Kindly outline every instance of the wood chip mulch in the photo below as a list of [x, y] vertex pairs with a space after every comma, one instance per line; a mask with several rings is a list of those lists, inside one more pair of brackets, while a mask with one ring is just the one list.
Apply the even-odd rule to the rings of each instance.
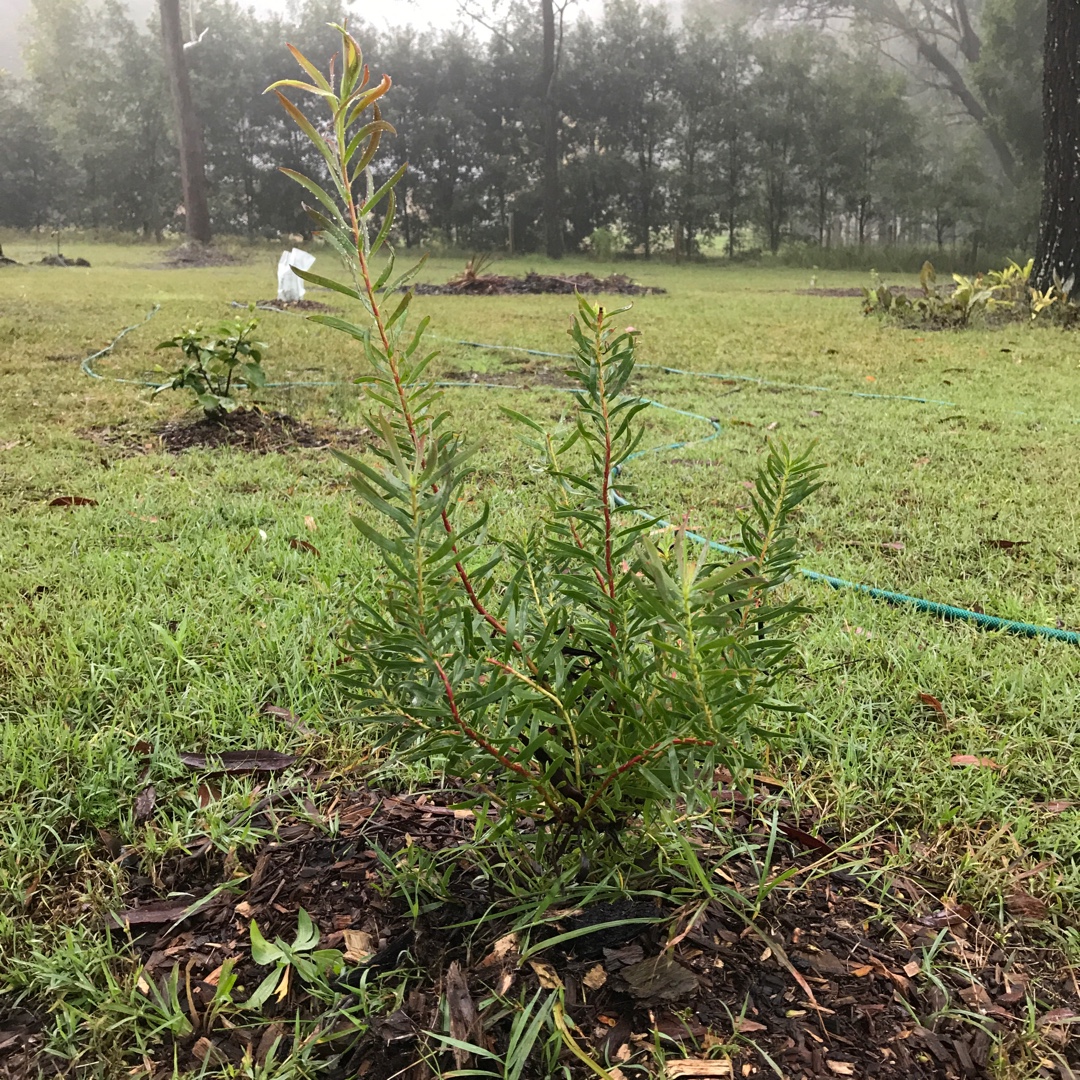
[[[341, 791], [321, 810], [308, 800], [301, 814], [280, 813], [271, 794], [258, 807], [267, 836], [252, 852], [224, 855], [209, 844], [147, 877], [133, 876], [127, 906], [100, 928], [103, 935], [123, 926], [144, 978], [164, 986], [171, 972], [180, 970], [190, 1034], [168, 1037], [137, 1074], [164, 1080], [177, 1060], [182, 1070], [266, 1060], [276, 1039], [278, 1062], [298, 1038], [317, 1044], [322, 1076], [373, 1080], [434, 1075], [420, 1061], [439, 1050], [426, 1033], [451, 1027], [496, 1052], [506, 1050], [511, 1018], [493, 999], [526, 1000], [560, 985], [580, 1043], [608, 1068], [665, 1078], [768, 1076], [807, 1080], [838, 1077], [986, 1079], [996, 1075], [992, 1035], [1022, 1049], [1026, 1017], [1034, 1017], [1042, 1055], [1024, 1075], [1076, 1080], [1080, 1043], [1072, 1037], [1080, 1010], [1075, 980], [1023, 919], [996, 926], [969, 906], [936, 898], [931, 888], [896, 877], [889, 883], [828, 868], [833, 851], [826, 839], [784, 822], [766, 882], [790, 870], [791, 878], [767, 892], [750, 856], [733, 854], [690, 831], [700, 861], [729, 902], [694, 902], [680, 908], [640, 899], [550, 910], [551, 926], [532, 934], [532, 942], [597, 925], [595, 930], [522, 958], [510, 918], [497, 914], [507, 897], [478, 865], [459, 867], [440, 902], [426, 903], [417, 920], [384, 882], [382, 859], [401, 860], [415, 847], [433, 854], [471, 841], [470, 813], [450, 806], [456, 792], [400, 797], [372, 790]], [[267, 940], [293, 940], [302, 907], [320, 928], [320, 948], [342, 950], [347, 962], [335, 1006], [311, 999], [297, 978], [246, 1021], [234, 1012], [218, 1020], [209, 1006], [226, 960], [240, 976], [234, 999], [241, 1002], [268, 974], [252, 960], [248, 935], [254, 919]], [[47, 1010], [24, 1003], [0, 1012], [0, 1078], [65, 1072], [41, 1053]], [[362, 1024], [345, 1022], [362, 983], [392, 970], [407, 988]], [[741, 797], [732, 791], [730, 822], [735, 835], [756, 843], [759, 861], [767, 841], [756, 806], [769, 796]], [[592, 1075], [567, 1051], [563, 1060], [574, 1078]], [[276, 804], [296, 801], [286, 789]], [[454, 1067], [445, 1047], [438, 1060]]]
[[575, 275], [555, 275], [541, 274], [531, 271], [522, 278], [493, 274], [464, 274], [443, 284], [419, 283], [413, 287], [416, 295], [468, 295], [479, 296], [502, 295], [571, 294], [575, 292], [591, 295], [603, 293], [636, 296], [664, 294], [667, 290], [659, 287], [639, 285], [624, 275], [613, 274], [605, 278], [599, 278], [588, 272]]

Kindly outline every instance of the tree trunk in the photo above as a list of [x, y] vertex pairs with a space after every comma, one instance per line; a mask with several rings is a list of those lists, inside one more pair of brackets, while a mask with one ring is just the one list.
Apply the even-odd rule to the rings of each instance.
[[205, 153], [202, 132], [195, 112], [183, 48], [179, 0], [159, 0], [165, 62], [175, 114], [179, 141], [182, 194], [185, 210], [186, 232], [189, 240], [205, 244], [211, 241], [211, 233], [205, 174]]
[[557, 260], [563, 256], [563, 238], [561, 196], [559, 178], [558, 108], [555, 96], [556, 68], [556, 32], [553, 0], [541, 0], [543, 43], [541, 78], [542, 100], [543, 165], [542, 186], [542, 206], [546, 254]]
[[1063, 279], [1079, 275], [1080, 265], [1080, 7], [1075, 0], [1048, 0], [1047, 27], [1044, 51], [1043, 101], [1044, 143], [1044, 184], [1039, 237], [1035, 260], [1034, 283], [1044, 291], [1053, 284], [1055, 272]]

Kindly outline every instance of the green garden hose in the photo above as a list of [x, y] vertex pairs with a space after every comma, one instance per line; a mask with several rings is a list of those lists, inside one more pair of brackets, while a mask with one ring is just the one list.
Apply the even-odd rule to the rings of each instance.
[[[874, 599], [948, 620], [965, 622], [980, 628], [1034, 638], [1044, 638], [1080, 646], [1080, 632], [1012, 620], [851, 581], [800, 567], [798, 572], [807, 580], [827, 585], [836, 590], [852, 590]], [[739, 381], [794, 390], [945, 406], [952, 406], [953, 402], [903, 395], [875, 394], [818, 386], [772, 381], [752, 376], [697, 372], [664, 366], [641, 364], [638, 369], [658, 370], [670, 374], [728, 381]], [[713, 418], [673, 407], [652, 399], [644, 399], [652, 407], [669, 411], [711, 425], [712, 432], [702, 439], [672, 443], [639, 451], [631, 457], [677, 450], [718, 439], [721, 433], [721, 424]], [[141, 322], [124, 328], [109, 345], [87, 357], [80, 367], [90, 377], [132, 385], [154, 386], [158, 383], [102, 375], [93, 369], [93, 362], [110, 353], [121, 339], [150, 320], [161, 307], [156, 304]], [[554, 359], [573, 359], [568, 355], [509, 345], [491, 344], [445, 338], [438, 339], [461, 346], [499, 351], [508, 351]], [[500, 383], [453, 381], [439, 381], [437, 386], [454, 389], [475, 388], [506, 390], [524, 388]], [[687, 538], [724, 554], [745, 556], [745, 551], [688, 531]], [[290, 382], [265, 384], [275, 388], [356, 385], [360, 382]], [[654, 518], [645, 511], [634, 511], [663, 527], [675, 527], [670, 521]], [[266, 305], [257, 305], [260, 309], [293, 315], [299, 314]], [[613, 498], [621, 506], [630, 505], [616, 493]]]

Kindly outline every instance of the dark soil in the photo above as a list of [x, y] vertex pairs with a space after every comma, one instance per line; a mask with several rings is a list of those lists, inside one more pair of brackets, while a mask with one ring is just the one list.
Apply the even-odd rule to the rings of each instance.
[[[327, 1078], [431, 1077], [418, 1063], [425, 1052], [426, 1031], [443, 1030], [445, 999], [455, 1020], [495, 1052], [505, 1051], [510, 1021], [493, 1006], [475, 1019], [479, 1003], [497, 995], [514, 1000], [561, 983], [578, 1039], [595, 1060], [655, 1069], [655, 1047], [667, 1058], [666, 1076], [772, 1076], [769, 1058], [786, 1078], [876, 1077], [885, 1080], [991, 1077], [991, 1033], [1019, 1039], [1030, 999], [1046, 1065], [1037, 1075], [1072, 1080], [1080, 1059], [1080, 1043], [1067, 1037], [1080, 1002], [1068, 972], [1021, 921], [994, 927], [970, 907], [940, 900], [931, 889], [899, 878], [885, 889], [844, 872], [825, 870], [832, 848], [794, 825], [784, 825], [769, 876], [792, 870], [791, 881], [758, 898], [759, 875], [748, 860], [717, 846], [709, 834], [691, 834], [699, 859], [718, 885], [762, 906], [752, 923], [718, 901], [676, 909], [642, 899], [551, 911], [551, 926], [532, 941], [604, 923], [620, 922], [520, 959], [510, 919], [497, 914], [506, 896], [465, 857], [442, 902], [427, 905], [418, 920], [382, 884], [378, 849], [392, 857], [414, 846], [434, 852], [466, 844], [473, 833], [467, 813], [448, 806], [460, 792], [397, 798], [374, 790], [339, 791], [324, 815], [312, 803], [301, 817], [280, 813], [295, 798], [286, 789], [260, 803], [255, 824], [272, 835], [253, 852], [226, 856], [209, 842], [148, 878], [133, 877], [127, 907], [112, 918], [130, 931], [134, 958], [144, 965], [144, 978], [162, 984], [177, 967], [194, 1033], [162, 1044], [149, 1077], [167, 1077], [175, 1055], [181, 1071], [196, 1071], [204, 1060], [239, 1063], [247, 1053], [260, 1063], [277, 1037], [279, 1062], [299, 1030], [310, 1044], [317, 1027]], [[249, 927], [254, 918], [266, 938], [294, 939], [300, 907], [319, 925], [322, 947], [350, 953], [335, 1005], [313, 1001], [295, 978], [281, 1002], [272, 997], [249, 1025], [205, 1019], [224, 961], [233, 960], [244, 1000], [269, 972], [250, 958]], [[0, 1013], [0, 1077], [28, 1076], [48, 1064], [40, 1052], [45, 1013], [26, 1007]], [[343, 1010], [357, 1002], [353, 988], [390, 970], [407, 982], [400, 1003], [360, 1027], [344, 1023]], [[734, 837], [764, 843], [749, 801], [732, 792], [730, 819]], [[563, 1059], [574, 1079], [592, 1076], [567, 1052]], [[722, 1046], [733, 1072], [722, 1071]], [[459, 925], [485, 916], [479, 928]]]
[[0, 255], [0, 267], [7, 266], [15, 266], [22, 265], [15, 260], [1, 255]]
[[171, 421], [148, 435], [123, 428], [97, 428], [82, 433], [101, 447], [127, 455], [160, 452], [179, 453], [192, 449], [232, 448], [260, 454], [286, 452], [299, 449], [361, 448], [371, 443], [370, 429], [344, 429], [312, 425], [282, 413], [249, 408], [232, 413], [221, 419], [200, 418]]
[[637, 296], [663, 294], [666, 289], [637, 284], [622, 274], [613, 274], [606, 278], [598, 278], [590, 273], [575, 275], [548, 275], [530, 272], [523, 278], [491, 274], [474, 275], [466, 273], [442, 285], [421, 283], [413, 287], [417, 295], [480, 295], [571, 294], [575, 292], [592, 295], [603, 293]]

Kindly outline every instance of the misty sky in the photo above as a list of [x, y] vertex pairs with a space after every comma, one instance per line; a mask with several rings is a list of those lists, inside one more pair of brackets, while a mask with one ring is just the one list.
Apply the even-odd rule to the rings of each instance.
[[[365, 11], [365, 17], [377, 25], [388, 26], [404, 26], [407, 22], [417, 26], [451, 26], [459, 19], [457, 0], [384, 0], [379, 5], [379, 15], [372, 15]], [[0, 0], [0, 67], [16, 72], [19, 68], [18, 57], [18, 29], [30, 5], [28, 0]], [[289, 0], [252, 0], [251, 6], [260, 12], [285, 12]], [[129, 4], [137, 18], [144, 18], [153, 8], [155, 0], [129, 0]], [[578, 10], [590, 10], [599, 6], [590, 0], [575, 5]]]
[[[384, 0], [379, 5], [379, 15], [373, 15], [365, 11], [365, 17], [377, 25], [387, 26], [411, 24], [420, 27], [428, 26], [443, 27], [451, 25], [460, 18], [457, 0]], [[17, 72], [21, 67], [18, 56], [18, 28], [29, 6], [29, 0], [0, 0], [0, 67]], [[251, 6], [260, 12], [286, 12], [289, 0], [254, 0]], [[127, 0], [137, 18], [144, 18], [154, 5], [153, 0]], [[600, 10], [602, 0], [580, 0], [571, 11], [592, 13]]]

